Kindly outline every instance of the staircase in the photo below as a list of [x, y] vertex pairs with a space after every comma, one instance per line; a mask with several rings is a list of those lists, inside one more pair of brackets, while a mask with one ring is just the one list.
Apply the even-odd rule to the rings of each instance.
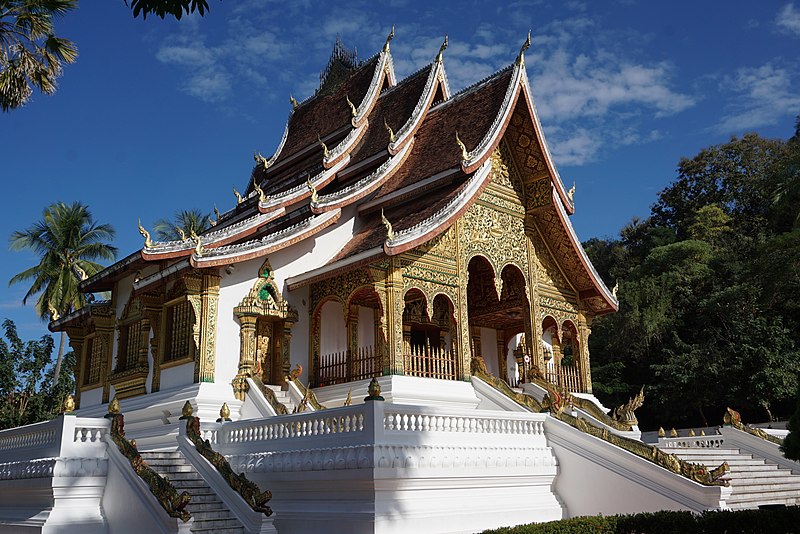
[[275, 385], [264, 384], [264, 387], [269, 389], [273, 391], [275, 397], [286, 409], [288, 414], [292, 414], [296, 406], [289, 396], [288, 391], [282, 390], [281, 386]]
[[782, 468], [735, 448], [707, 448], [669, 447], [662, 450], [676, 455], [684, 460], [705, 465], [710, 468], [714, 468], [726, 461], [730, 467], [728, 477], [732, 491], [727, 503], [732, 509], [755, 508], [761, 505], [772, 504], [800, 505], [800, 475], [794, 474], [789, 470]]
[[209, 487], [201, 476], [180, 452], [140, 452], [143, 459], [159, 474], [169, 479], [179, 493], [186, 491], [192, 496], [187, 508], [194, 520], [190, 529], [193, 533], [211, 533], [244, 534], [245, 530], [242, 524], [230, 511], [213, 490]]

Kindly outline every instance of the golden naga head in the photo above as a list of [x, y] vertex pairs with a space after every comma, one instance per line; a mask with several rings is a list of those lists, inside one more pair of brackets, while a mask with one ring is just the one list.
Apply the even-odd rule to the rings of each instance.
[[141, 224], [141, 220], [139, 218], [138, 223], [138, 228], [140, 233], [145, 239], [145, 248], [151, 248], [154, 246], [149, 233]]
[[443, 54], [447, 47], [448, 47], [449, 41], [448, 36], [446, 35], [442, 44], [439, 50], [435, 59], [436, 64], [437, 63], [442, 61]]
[[525, 40], [520, 49], [519, 53], [515, 62], [517, 64], [523, 66], [525, 65], [524, 60], [524, 53], [530, 48], [531, 42], [531, 34], [530, 29]]
[[390, 35], [388, 35], [384, 45], [383, 50], [385, 52], [389, 52], [390, 50], [390, 42], [393, 38], [395, 34], [395, 28], [394, 23], [389, 34]]
[[384, 125], [387, 131], [388, 131], [390, 143], [395, 143], [395, 135], [392, 129], [388, 124], [385, 118], [384, 119]]
[[461, 155], [462, 161], [466, 161], [470, 159], [469, 158], [470, 154], [465, 145], [461, 140], [457, 131], [456, 131], [455, 135], [456, 141], [461, 150]]
[[394, 241], [394, 233], [392, 225], [385, 215], [383, 209], [381, 211], [381, 220], [386, 228], [387, 232], [387, 241]]

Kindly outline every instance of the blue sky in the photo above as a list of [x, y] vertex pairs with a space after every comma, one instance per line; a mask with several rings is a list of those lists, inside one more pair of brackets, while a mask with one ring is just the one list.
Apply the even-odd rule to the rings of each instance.
[[[364, 59], [379, 50], [392, 24], [397, 26], [392, 48], [397, 76], [404, 77], [433, 59], [445, 34], [450, 38], [444, 61], [452, 89], [458, 90], [512, 62], [529, 28], [534, 38], [526, 63], [537, 106], [555, 161], [567, 186], [577, 182], [575, 226], [580, 238], [614, 236], [633, 216], [646, 217], [657, 193], [673, 179], [678, 159], [748, 131], [785, 139], [792, 134], [800, 103], [800, 1], [621, 1], [413, 2], [409, 0], [326, 2], [318, 1], [210, 0], [211, 13], [181, 20], [134, 19], [122, 0], [84, 0], [78, 9], [57, 23], [58, 34], [77, 43], [80, 54], [76, 64], [66, 66], [56, 96], [36, 95], [26, 107], [0, 116], [0, 179], [3, 186], [0, 237], [32, 224], [50, 202], [79, 200], [89, 205], [96, 219], [117, 228], [116, 245], [124, 256], [141, 246], [137, 217], [147, 226], [181, 208], [228, 209], [236, 202], [231, 187], [245, 188], [256, 149], [269, 156], [277, 146], [290, 108], [289, 94], [300, 100], [314, 93], [337, 34]], [[21, 307], [25, 286], [6, 287], [5, 281], [37, 261], [32, 255], [2, 249], [0, 256], [0, 318], [15, 319], [24, 338], [37, 337], [46, 331], [30, 305]]]

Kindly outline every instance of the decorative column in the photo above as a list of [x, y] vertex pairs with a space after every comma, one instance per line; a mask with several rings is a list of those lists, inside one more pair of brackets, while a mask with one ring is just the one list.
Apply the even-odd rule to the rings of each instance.
[[402, 318], [404, 309], [404, 301], [402, 293], [402, 268], [399, 257], [394, 256], [389, 258], [389, 263], [385, 285], [387, 309], [386, 316], [388, 354], [389, 374], [404, 374], [404, 359], [403, 355], [404, 339]]
[[[282, 376], [289, 376], [291, 363], [290, 358], [291, 350], [290, 352], [292, 334], [291, 333], [292, 328], [298, 318], [297, 312], [293, 309], [289, 309], [288, 317], [284, 320], [283, 327], [283, 337], [280, 351], [282, 362]], [[311, 376], [309, 372], [307, 379], [310, 387]]]
[[214, 377], [216, 354], [216, 338], [220, 276], [217, 272], [211, 272], [205, 271], [203, 275], [200, 296], [201, 311], [199, 319], [200, 323], [200, 334], [199, 353], [195, 359], [195, 380], [201, 382], [214, 382]]
[[580, 313], [578, 323], [580, 373], [581, 385], [584, 392], [588, 393], [592, 393], [592, 384], [590, 362], [590, 358], [588, 346], [588, 339], [591, 333], [591, 325], [594, 317]]
[[161, 336], [160, 325], [161, 327], [162, 301], [162, 297], [152, 293], [148, 293], [139, 296], [142, 306], [142, 315], [146, 318], [153, 333], [152, 337], [146, 337], [144, 344], [146, 348], [149, 344], [149, 349], [153, 364], [151, 386], [151, 393], [159, 391], [160, 387], [160, 362], [159, 343]]
[[358, 306], [352, 304], [348, 306], [346, 321], [347, 337], [346, 370], [348, 383], [358, 374], [355, 363], [357, 358], [359, 345], [358, 334], [358, 321], [359, 317], [358, 310]]
[[87, 358], [84, 352], [84, 343], [86, 336], [86, 328], [67, 328], [66, 333], [69, 338], [69, 344], [72, 349], [75, 356], [75, 365], [73, 369], [75, 380], [75, 394], [74, 399], [78, 409], [80, 406], [80, 399], [81, 387], [85, 381], [84, 377], [86, 372], [88, 372], [87, 365]]
[[240, 352], [238, 370], [237, 374], [232, 383], [235, 397], [239, 400], [243, 401], [247, 388], [246, 378], [251, 376], [255, 366], [256, 352], [256, 330], [257, 316], [253, 315], [238, 315], [240, 326]]
[[507, 360], [507, 348], [505, 332], [504, 330], [496, 330], [497, 342], [498, 373], [500, 378], [505, 381], [508, 381]]
[[95, 324], [95, 330], [97, 334], [95, 342], [101, 342], [103, 356], [101, 360], [100, 374], [103, 385], [102, 403], [106, 403], [109, 401], [110, 385], [109, 378], [112, 366], [113, 350], [113, 338], [115, 327], [115, 310], [109, 305], [91, 307], [91, 314]]

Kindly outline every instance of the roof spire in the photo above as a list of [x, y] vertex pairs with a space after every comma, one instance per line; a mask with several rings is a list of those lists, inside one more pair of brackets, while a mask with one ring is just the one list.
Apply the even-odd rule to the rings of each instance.
[[442, 59], [443, 53], [448, 46], [449, 42], [448, 35], [446, 35], [437, 55], [435, 59], [436, 64], [437, 63], [442, 61]]
[[524, 52], [530, 47], [531, 43], [531, 33], [529, 29], [526, 40], [521, 47], [515, 63], [519, 65], [524, 66]]
[[296, 110], [299, 105], [298, 101], [290, 94], [289, 100], [292, 105], [293, 111], [295, 108]]
[[391, 30], [391, 31], [387, 37], [383, 50], [385, 52], [389, 52], [390, 50], [390, 42], [393, 38], [395, 33], [395, 28], [394, 23]]

